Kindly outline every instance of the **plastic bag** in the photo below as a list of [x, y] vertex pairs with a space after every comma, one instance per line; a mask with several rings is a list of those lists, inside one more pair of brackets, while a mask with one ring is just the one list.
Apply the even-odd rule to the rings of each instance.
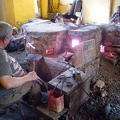
[[48, 91], [48, 107], [49, 109], [54, 111], [57, 112], [61, 112], [64, 108], [64, 94], [57, 90], [52, 90]]

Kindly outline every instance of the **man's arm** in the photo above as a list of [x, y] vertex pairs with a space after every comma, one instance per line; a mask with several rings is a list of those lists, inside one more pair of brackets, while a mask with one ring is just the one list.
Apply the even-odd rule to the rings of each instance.
[[15, 88], [24, 84], [30, 81], [33, 81], [39, 79], [39, 78], [35, 72], [33, 71], [34, 72], [30, 72], [26, 75], [22, 77], [13, 77], [9, 75], [4, 76], [0, 77], [0, 85], [1, 83], [3, 87], [7, 89], [14, 88]]
[[111, 23], [114, 22], [114, 21], [116, 17], [112, 17], [110, 21]]
[[23, 36], [19, 37], [18, 37], [14, 39], [14, 42], [18, 41], [24, 38]]
[[116, 18], [120, 15], [116, 13], [114, 13], [111, 18], [110, 21], [111, 23], [115, 21], [115, 17]]
[[24, 38], [23, 36], [15, 37], [13, 35], [10, 37], [10, 41], [12, 42], [15, 41], [13, 42], [19, 41]]

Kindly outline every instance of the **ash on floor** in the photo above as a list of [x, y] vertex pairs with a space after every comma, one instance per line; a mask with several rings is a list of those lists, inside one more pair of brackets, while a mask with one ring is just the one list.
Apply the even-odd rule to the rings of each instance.
[[[91, 82], [91, 90], [90, 99], [82, 105], [74, 117], [75, 120], [120, 120], [120, 66], [114, 66], [107, 61], [102, 59], [100, 62], [100, 67], [99, 72], [94, 78]], [[97, 92], [95, 93], [93, 88], [93, 84], [99, 80], [101, 80], [105, 82], [104, 91], [106, 91], [107, 94], [105, 96], [101, 96], [101, 94]]]

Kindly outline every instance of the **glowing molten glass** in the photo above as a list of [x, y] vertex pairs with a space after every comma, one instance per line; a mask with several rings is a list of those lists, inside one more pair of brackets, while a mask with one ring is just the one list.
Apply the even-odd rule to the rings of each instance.
[[31, 44], [33, 43], [27, 43], [27, 45], [34, 49], [36, 48]]
[[105, 52], [105, 46], [101, 45], [100, 46], [100, 52], [103, 53]]
[[46, 51], [47, 56], [49, 54], [53, 54], [54, 49], [52, 48], [47, 48]]
[[113, 57], [113, 55], [111, 51], [110, 50], [109, 56], [112, 57]]
[[72, 40], [72, 47], [76, 47], [74, 46], [79, 45], [79, 40]]

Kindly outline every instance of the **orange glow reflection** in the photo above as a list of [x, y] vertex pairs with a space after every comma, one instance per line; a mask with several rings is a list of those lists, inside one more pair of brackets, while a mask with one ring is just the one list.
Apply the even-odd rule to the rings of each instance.
[[47, 48], [46, 51], [46, 55], [51, 54], [53, 54], [53, 48]]

